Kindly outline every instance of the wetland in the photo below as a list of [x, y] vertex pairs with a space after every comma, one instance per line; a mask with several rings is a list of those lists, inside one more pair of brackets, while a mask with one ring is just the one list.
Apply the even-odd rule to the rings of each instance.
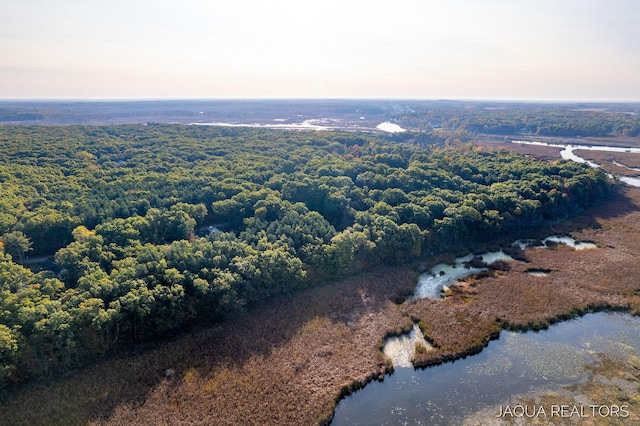
[[[534, 346], [528, 339], [545, 333], [512, 334], [518, 330], [543, 329], [555, 322], [594, 310], [621, 310], [637, 314], [640, 310], [636, 251], [640, 244], [640, 193], [630, 188], [605, 205], [550, 230], [548, 234], [561, 235], [571, 232], [575, 239], [593, 241], [599, 249], [578, 251], [561, 243], [546, 249], [524, 248], [528, 262], [515, 262], [509, 271], [499, 271], [480, 279], [473, 277], [451, 286], [452, 294], [443, 299], [426, 298], [399, 304], [390, 301], [397, 294], [411, 294], [419, 277], [405, 268], [379, 268], [348, 279], [288, 296], [280, 296], [224, 324], [167, 341], [159, 346], [114, 357], [83, 370], [83, 374], [26, 386], [12, 396], [11, 403], [0, 405], [1, 415], [16, 424], [41, 424], [39, 418], [74, 424], [128, 424], [139, 421], [163, 423], [170, 419], [194, 422], [205, 412], [216, 412], [221, 424], [258, 423], [311, 424], [329, 422], [339, 400], [350, 394], [359, 397], [358, 389], [392, 382], [392, 377], [411, 377], [414, 368], [396, 368], [392, 376], [385, 376], [394, 368], [380, 349], [385, 337], [410, 331], [416, 318], [434, 350], [420, 352], [413, 361], [417, 365], [454, 371], [476, 353], [483, 359], [493, 348], [511, 341], [510, 350], [515, 352], [514, 341]], [[525, 394], [520, 387], [510, 400], [487, 399], [470, 409], [469, 418], [483, 424], [514, 419], [495, 419], [501, 404], [525, 404], [548, 407], [557, 404], [629, 404], [627, 423], [639, 421], [638, 374], [637, 363], [631, 358], [622, 363], [605, 357], [590, 367], [595, 375], [586, 375], [576, 367], [563, 367], [579, 379]], [[475, 378], [506, 366], [498, 362], [475, 368]], [[531, 267], [553, 271], [545, 277], [535, 277], [526, 273]], [[170, 378], [164, 375], [169, 367], [176, 372]], [[546, 351], [557, 357], [557, 350]], [[34, 398], [42, 403], [33, 406]]]
[[[594, 377], [593, 366], [601, 363], [605, 358], [614, 362], [631, 364], [640, 367], [637, 356], [640, 351], [640, 318], [626, 314], [601, 312], [562, 322], [538, 332], [503, 331], [498, 339], [492, 342], [478, 354], [467, 358], [425, 369], [415, 370], [403, 363], [396, 365], [395, 371], [381, 382], [374, 383], [346, 398], [338, 404], [332, 425], [416, 424], [435, 425], [462, 425], [483, 413], [507, 421], [522, 417], [551, 420], [554, 415], [553, 407], [534, 404], [527, 406], [523, 401], [551, 392], [561, 393], [581, 402], [582, 417], [626, 419], [630, 416], [629, 405], [622, 402], [609, 406], [593, 401], [578, 389]], [[610, 407], [608, 411], [600, 410], [601, 405]], [[597, 406], [598, 412], [588, 409]], [[615, 406], [621, 412], [616, 416]]]
[[[591, 318], [590, 312], [640, 313], [638, 250], [640, 246], [640, 190], [613, 184], [599, 170], [561, 161], [538, 162], [503, 152], [493, 153], [452, 140], [447, 148], [428, 148], [399, 142], [414, 137], [410, 131], [385, 136], [322, 132], [294, 132], [209, 126], [151, 125], [52, 129], [49, 144], [39, 144], [45, 129], [7, 127], [3, 179], [6, 230], [22, 230], [34, 243], [34, 255], [57, 252], [66, 272], [28, 271], [4, 255], [0, 269], [25, 282], [3, 281], [2, 339], [9, 344], [3, 374], [15, 383], [1, 390], [0, 417], [9, 424], [76, 424], [195, 423], [215, 419], [217, 424], [327, 424], [335, 417], [338, 404], [413, 370], [444, 371], [487, 356], [511, 339], [533, 354], [538, 346], [517, 339], [579, 317]], [[626, 407], [626, 422], [638, 422], [638, 367], [632, 355], [623, 360], [605, 352], [582, 357], [586, 369], [564, 383], [560, 372], [551, 387], [514, 387], [507, 401], [479, 398], [464, 414], [466, 421], [485, 424], [510, 407], [550, 408], [562, 404]], [[453, 266], [456, 256], [471, 252], [509, 254], [492, 265], [481, 256], [470, 255], [457, 270], [477, 269], [434, 287], [427, 297], [415, 297], [420, 270], [435, 278], [448, 275], [439, 265]], [[518, 362], [512, 345], [506, 346], [510, 361], [471, 369], [486, 376]], [[638, 165], [615, 151], [608, 160], [631, 177]], [[191, 231], [208, 224], [222, 224], [234, 234], [213, 232], [199, 239]], [[384, 341], [404, 341], [406, 332], [413, 350], [386, 351]], [[66, 230], [39, 227], [38, 217], [58, 217]], [[566, 356], [566, 371], [575, 372], [580, 356]], [[562, 357], [555, 344], [537, 354]], [[432, 414], [445, 419], [462, 419], [437, 408]], [[514, 238], [527, 238], [536, 244], [512, 246]], [[533, 374], [537, 367], [527, 358], [520, 363]], [[46, 231], [67, 239], [35, 238]], [[27, 310], [30, 301], [51, 310]], [[544, 146], [545, 157], [561, 149]], [[34, 212], [20, 206], [41, 206]]]

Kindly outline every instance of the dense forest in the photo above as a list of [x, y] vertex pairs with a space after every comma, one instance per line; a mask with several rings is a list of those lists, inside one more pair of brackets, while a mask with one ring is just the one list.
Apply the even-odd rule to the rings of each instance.
[[433, 129], [477, 135], [482, 134], [563, 137], [640, 137], [640, 103], [591, 103], [587, 102], [553, 103], [485, 101], [415, 100], [326, 100], [179, 100], [151, 101], [29, 101], [0, 101], [0, 123], [12, 123], [24, 125], [50, 125], [132, 123], [144, 124], [150, 122], [173, 123], [216, 122], [267, 125], [277, 123], [300, 123], [306, 120], [314, 120], [342, 129], [374, 130], [379, 123], [390, 120], [406, 129], [422, 131], [422, 140], [427, 139]]
[[[217, 321], [246, 306], [275, 294], [292, 291], [336, 279], [373, 264], [403, 264], [450, 250], [453, 246], [528, 229], [567, 217], [605, 198], [610, 190], [605, 173], [582, 164], [563, 161], [549, 163], [504, 152], [490, 153], [468, 144], [443, 141], [436, 145], [397, 142], [392, 137], [363, 133], [331, 132], [299, 132], [216, 127], [152, 124], [146, 125], [38, 127], [34, 126], [0, 126], [0, 236], [0, 383], [4, 385], [34, 376], [62, 371], [128, 343], [163, 335], [202, 320]], [[37, 271], [28, 257], [55, 256], [55, 263]]]
[[399, 115], [395, 120], [406, 128], [428, 130], [434, 128], [442, 128], [448, 130], [463, 130], [472, 134], [525, 135], [564, 137], [609, 137], [616, 136], [635, 137], [640, 136], [640, 110], [636, 104], [591, 105], [537, 104], [471, 103], [455, 103], [439, 108], [417, 108]]

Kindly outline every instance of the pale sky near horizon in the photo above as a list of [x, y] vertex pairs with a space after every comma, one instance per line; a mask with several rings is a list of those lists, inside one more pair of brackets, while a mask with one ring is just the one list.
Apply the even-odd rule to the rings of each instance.
[[344, 0], [302, 1], [280, 0], [179, 0], [0, 0], [0, 99], [51, 98], [80, 99], [197, 98], [390, 98], [561, 100], [640, 100], [640, 0], [424, 0], [364, 1]]

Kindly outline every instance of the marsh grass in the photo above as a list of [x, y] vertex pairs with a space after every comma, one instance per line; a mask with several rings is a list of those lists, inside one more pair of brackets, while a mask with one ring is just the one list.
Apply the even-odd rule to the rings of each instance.
[[[416, 320], [434, 350], [416, 352], [416, 365], [428, 366], [478, 352], [504, 328], [543, 328], [555, 321], [599, 309], [640, 310], [640, 262], [636, 261], [640, 248], [640, 189], [622, 192], [615, 200], [574, 220], [556, 225], [549, 233], [572, 232], [573, 237], [595, 241], [600, 248], [578, 252], [559, 245], [555, 250], [527, 249], [524, 253], [529, 263], [512, 262], [508, 271], [498, 270], [452, 287], [451, 295], [443, 300], [427, 299], [392, 303], [413, 290], [418, 274], [405, 268], [378, 268], [338, 282], [271, 299], [219, 325], [213, 325], [95, 363], [76, 374], [33, 383], [5, 392], [0, 400], [0, 423], [13, 425], [64, 424], [220, 424], [301, 425], [329, 423], [337, 401], [372, 380], [381, 380], [392, 368], [379, 349], [385, 336], [406, 331]], [[525, 272], [531, 268], [554, 270], [547, 277], [533, 277]], [[174, 375], [166, 376], [166, 369], [174, 369]]]
[[640, 168], [640, 154], [626, 152], [622, 153], [586, 150], [575, 150], [574, 153], [579, 156], [586, 159], [597, 163], [618, 175], [637, 176], [639, 173], [633, 170], [629, 170], [623, 167], [617, 166], [614, 162], [624, 165], [631, 168]]
[[[196, 423], [215, 418], [215, 424], [311, 424], [329, 418], [338, 399], [388, 372], [390, 367], [381, 355], [378, 345], [386, 334], [404, 330], [410, 322], [389, 299], [399, 293], [405, 293], [415, 285], [417, 274], [405, 269], [384, 267], [343, 281], [272, 299], [228, 321], [222, 326], [208, 327], [140, 351], [113, 357], [87, 368], [79, 374], [14, 389], [4, 395], [0, 404], [1, 424], [163, 424], [175, 422]], [[166, 369], [173, 369], [176, 373], [166, 378]]]
[[[616, 425], [624, 426], [640, 424], [640, 388], [634, 388], [634, 384], [640, 380], [640, 373], [634, 361], [615, 359], [601, 353], [597, 362], [586, 367], [587, 373], [587, 378], [579, 383], [555, 389], [543, 391], [532, 395], [516, 398], [513, 405], [520, 404], [532, 407], [544, 407], [546, 413], [551, 413], [552, 407], [565, 404], [570, 407], [586, 407], [586, 416], [579, 418], [544, 418], [538, 420], [545, 420], [540, 424]], [[616, 407], [625, 406], [625, 418], [614, 415], [593, 415], [589, 405], [609, 407]], [[514, 424], [516, 419], [512, 418], [500, 424]], [[609, 412], [606, 408], [604, 413]]]

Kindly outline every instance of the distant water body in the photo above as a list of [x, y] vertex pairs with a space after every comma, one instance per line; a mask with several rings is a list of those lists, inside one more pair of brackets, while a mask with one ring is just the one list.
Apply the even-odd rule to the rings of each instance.
[[[590, 166], [595, 168], [600, 167], [598, 164], [587, 160], [573, 153], [574, 150], [584, 150], [610, 152], [627, 153], [640, 153], [640, 148], [631, 148], [596, 145], [570, 145], [556, 144], [533, 141], [528, 141], [514, 140], [511, 142], [518, 144], [534, 145], [556, 147], [563, 148], [560, 154], [562, 158], [582, 163], [586, 163]], [[623, 182], [631, 186], [640, 187], [640, 178], [622, 176], [618, 178]], [[624, 165], [618, 163], [617, 165], [624, 167]]]
[[390, 122], [384, 122], [380, 124], [376, 127], [376, 128], [383, 131], [391, 133], [397, 133], [403, 132], [407, 131], [404, 129], [398, 125]]
[[292, 130], [306, 130], [317, 131], [340, 130], [374, 131], [376, 130], [391, 133], [396, 133], [405, 132], [406, 130], [396, 124], [389, 122], [384, 122], [379, 124], [374, 128], [364, 125], [349, 123], [343, 123], [340, 119], [320, 118], [318, 119], [309, 119], [299, 122], [291, 121], [288, 119], [274, 119], [272, 123], [241, 123], [219, 122], [198, 122], [190, 123], [190, 125], [203, 126], [238, 127], [263, 128], [271, 129]]

